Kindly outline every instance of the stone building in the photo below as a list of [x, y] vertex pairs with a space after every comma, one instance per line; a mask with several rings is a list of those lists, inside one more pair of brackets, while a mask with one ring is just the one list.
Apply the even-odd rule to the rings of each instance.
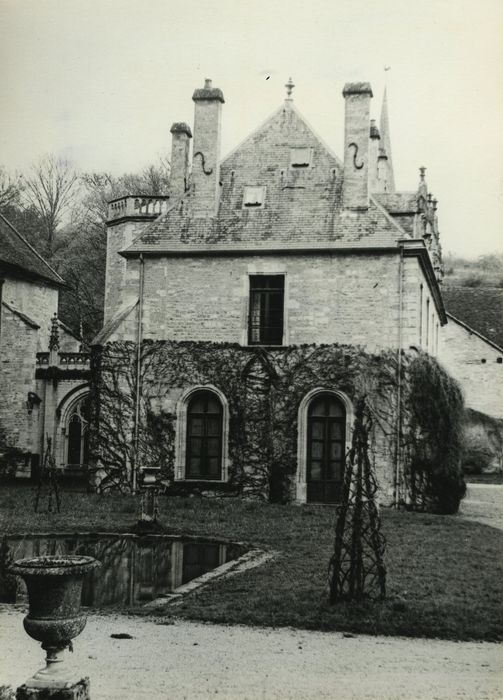
[[10, 446], [16, 447], [23, 455], [16, 469], [18, 476], [30, 476], [38, 467], [50, 436], [57, 465], [82, 470], [86, 461], [87, 430], [86, 403], [89, 390], [89, 353], [82, 351], [81, 342], [70, 329], [57, 318], [59, 289], [65, 284], [61, 278], [4, 216], [0, 215], [0, 422], [1, 438]]
[[465, 452], [464, 463], [466, 471], [503, 471], [503, 289], [492, 287], [474, 287], [453, 286], [444, 288], [443, 293], [448, 311], [448, 323], [442, 333], [440, 349], [442, 363], [450, 373], [462, 386], [467, 408], [465, 422]]
[[[395, 190], [387, 103], [384, 97], [379, 127], [371, 117], [372, 88], [368, 83], [349, 83], [344, 86], [345, 113], [344, 134], [344, 153], [341, 161], [318, 136], [293, 103], [291, 79], [281, 106], [224, 159], [219, 155], [224, 94], [208, 80], [193, 95], [195, 124], [173, 123], [170, 198], [124, 197], [109, 203], [105, 325], [94, 346], [94, 377], [96, 456], [108, 477], [135, 480], [143, 466], [159, 466], [175, 490], [227, 490], [248, 491], [298, 501], [330, 502], [339, 499], [345, 454], [350, 444], [354, 399], [365, 394], [376, 417], [387, 406], [388, 428], [374, 421], [373, 457], [383, 502], [400, 498], [400, 459], [394, 439], [400, 417], [400, 387], [381, 391], [386, 382], [381, 371], [387, 361], [401, 365], [403, 352], [438, 354], [441, 330], [447, 321], [439, 285], [442, 273], [436, 202], [427, 190], [423, 167], [417, 192]], [[110, 435], [121, 435], [111, 448]]]

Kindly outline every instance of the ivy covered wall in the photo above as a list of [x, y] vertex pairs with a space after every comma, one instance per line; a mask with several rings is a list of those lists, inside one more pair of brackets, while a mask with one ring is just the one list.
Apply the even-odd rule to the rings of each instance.
[[[282, 501], [295, 500], [296, 492], [299, 405], [312, 389], [321, 388], [343, 392], [352, 403], [362, 396], [373, 416], [372, 459], [382, 503], [392, 503], [394, 496], [397, 456], [402, 480], [407, 469], [404, 461], [411, 450], [406, 448], [412, 437], [417, 444], [421, 420], [411, 420], [409, 374], [418, 357], [403, 355], [399, 364], [394, 350], [372, 355], [357, 347], [336, 345], [304, 345], [268, 349], [202, 342], [144, 341], [139, 362], [136, 343], [116, 342], [93, 348], [92, 417], [92, 454], [104, 484], [111, 481], [128, 485], [133, 467], [158, 467], [175, 491], [220, 491]], [[176, 481], [175, 449], [180, 398], [189, 388], [208, 385], [215, 387], [227, 398], [229, 413], [229, 476], [227, 485]], [[398, 391], [398, 364], [401, 368], [401, 387]], [[424, 361], [439, 367], [431, 357]], [[138, 384], [140, 400], [137, 408], [136, 397]], [[398, 413], [404, 418], [399, 430]], [[400, 434], [400, 448], [397, 455], [397, 441]], [[141, 379], [137, 383], [138, 365]]]

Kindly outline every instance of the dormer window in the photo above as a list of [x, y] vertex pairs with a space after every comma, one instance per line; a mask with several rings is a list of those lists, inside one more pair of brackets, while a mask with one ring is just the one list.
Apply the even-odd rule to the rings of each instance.
[[243, 208], [260, 208], [264, 206], [265, 194], [265, 187], [261, 186], [247, 186], [244, 190]]
[[309, 168], [311, 164], [312, 156], [312, 148], [308, 147], [294, 147], [290, 149], [290, 167], [295, 169], [299, 168]]

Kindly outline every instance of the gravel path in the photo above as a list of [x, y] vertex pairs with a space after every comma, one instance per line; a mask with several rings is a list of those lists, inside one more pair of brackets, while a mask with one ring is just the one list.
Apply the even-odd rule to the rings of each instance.
[[[345, 637], [339, 633], [325, 633], [280, 629], [263, 629], [182, 622], [170, 625], [161, 625], [142, 619], [108, 615], [90, 617], [86, 628], [77, 641], [70, 661], [91, 677], [92, 700], [166, 700], [220, 698], [227, 700], [288, 700], [293, 699], [382, 700], [495, 700], [503, 698], [503, 645], [487, 643], [460, 643], [432, 640], [361, 636]], [[41, 665], [42, 653], [39, 646], [25, 635], [22, 625], [23, 611], [5, 606], [0, 609], [0, 682], [16, 687]], [[130, 633], [134, 638], [118, 640], [110, 638], [111, 633]]]

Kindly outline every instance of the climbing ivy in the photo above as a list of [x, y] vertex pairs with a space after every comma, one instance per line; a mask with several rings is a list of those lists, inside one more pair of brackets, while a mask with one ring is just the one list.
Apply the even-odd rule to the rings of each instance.
[[466, 490], [462, 469], [464, 403], [461, 390], [457, 382], [429, 355], [420, 353], [408, 363], [404, 405], [407, 413], [407, 427], [404, 433], [406, 474], [411, 502], [416, 508], [442, 513], [456, 513]]
[[[397, 381], [399, 365], [403, 374], [402, 384], [407, 383], [405, 375], [414, 365], [409, 362], [397, 363], [397, 353], [391, 350], [372, 354], [354, 346], [332, 345], [307, 345], [265, 349], [205, 342], [145, 341], [141, 345], [138, 450], [134, 445], [137, 377], [137, 346], [131, 342], [115, 342], [93, 349], [91, 446], [94, 461], [99, 469], [102, 488], [108, 484], [128, 488], [132, 465], [159, 467], [165, 480], [172, 483], [172, 489], [201, 492], [213, 489], [278, 501], [289, 501], [294, 497], [297, 457], [298, 409], [307, 392], [320, 387], [335, 388], [345, 393], [354, 403], [363, 396], [372, 415], [371, 457], [389, 465], [388, 475], [393, 474], [399, 436], [408, 442], [403, 454], [420, 450], [424, 455], [432, 436], [417, 418], [419, 413], [408, 408], [403, 416], [415, 418], [414, 428], [397, 431], [398, 402]], [[229, 450], [230, 468], [228, 485], [173, 482], [175, 465], [176, 400], [182, 391], [194, 386], [212, 384], [226, 396], [229, 409]], [[413, 463], [414, 475], [420, 471], [417, 458]], [[415, 393], [411, 393], [410, 406], [416, 406]], [[435, 374], [432, 381], [436, 382], [441, 375]]]

